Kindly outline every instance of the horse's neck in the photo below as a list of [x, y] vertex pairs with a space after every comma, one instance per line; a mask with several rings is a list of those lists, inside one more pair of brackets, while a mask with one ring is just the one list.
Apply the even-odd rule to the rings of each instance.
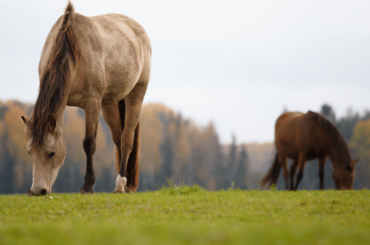
[[61, 127], [62, 130], [64, 122], [64, 117], [66, 105], [63, 105], [55, 114], [54, 116], [56, 120], [57, 126], [57, 127]]
[[349, 160], [351, 158], [348, 147], [346, 143], [342, 137], [341, 139], [340, 137], [339, 142], [332, 142], [329, 152], [329, 156], [333, 164], [334, 163], [344, 165], [348, 164], [345, 162]]
[[60, 107], [54, 114], [53, 116], [55, 117], [58, 129], [60, 127], [62, 132], [64, 122], [64, 118], [65, 110], [66, 108], [69, 95], [70, 88], [72, 84], [70, 83], [69, 83], [66, 85], [67, 87], [65, 90], [64, 96]]
[[332, 163], [332, 164], [336, 165], [335, 164], [339, 163], [338, 161], [340, 160], [338, 156], [339, 155], [337, 155], [335, 150], [331, 150], [329, 153], [329, 157]]

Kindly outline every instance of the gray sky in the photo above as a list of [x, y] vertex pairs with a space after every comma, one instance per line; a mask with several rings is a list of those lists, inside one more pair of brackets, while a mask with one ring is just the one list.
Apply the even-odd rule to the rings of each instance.
[[[153, 51], [152, 76], [145, 102], [162, 102], [204, 126], [210, 121], [214, 122], [223, 142], [229, 142], [231, 133], [235, 133], [239, 142], [256, 141], [273, 141], [275, 121], [285, 106], [288, 110], [318, 110], [323, 102], [331, 103], [339, 116], [344, 115], [349, 107], [360, 112], [370, 107], [370, 1], [364, 1], [233, 1], [192, 1], [171, 1], [73, 0], [77, 12], [89, 16], [110, 13], [120, 13], [134, 18], [145, 28], [152, 42]], [[43, 44], [51, 27], [64, 11], [67, 0], [1, 0], [0, 6], [0, 79], [1, 83], [0, 100], [16, 99], [35, 103], [39, 84], [37, 68]]]

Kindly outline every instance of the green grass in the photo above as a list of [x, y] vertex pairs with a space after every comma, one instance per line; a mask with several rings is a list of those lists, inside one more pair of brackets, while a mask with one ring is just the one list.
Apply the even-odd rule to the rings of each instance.
[[236, 190], [209, 192], [195, 185], [166, 188], [153, 192], [125, 194], [115, 194], [106, 193], [90, 195], [70, 194], [54, 194], [45, 197], [29, 197], [25, 195], [16, 195], [0, 196], [0, 244], [108, 244], [112, 243], [131, 244], [298, 244], [370, 244], [370, 190], [354, 191], [299, 191], [295, 192], [279, 191], [248, 191]]

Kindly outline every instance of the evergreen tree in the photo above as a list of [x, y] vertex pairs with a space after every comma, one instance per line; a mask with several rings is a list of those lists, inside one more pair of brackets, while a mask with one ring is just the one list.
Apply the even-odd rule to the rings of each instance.
[[247, 188], [247, 183], [248, 163], [248, 157], [245, 144], [242, 144], [241, 147], [241, 151], [239, 156], [238, 167], [236, 173], [235, 182], [235, 186], [236, 188], [245, 189]]
[[[332, 175], [333, 169], [332, 164], [329, 158], [328, 159], [325, 164], [324, 175], [324, 188], [327, 189], [331, 189], [335, 188], [334, 183], [332, 179]], [[331, 105], [330, 105], [326, 103], [324, 104], [323, 104], [320, 110], [320, 113], [327, 117], [331, 122], [337, 125], [338, 123], [336, 119], [334, 110]], [[318, 183], [319, 179], [317, 173], [313, 173], [316, 171], [310, 171], [312, 174], [311, 173], [311, 178], [309, 181], [313, 182]], [[309, 165], [312, 165], [311, 168], [315, 167], [315, 170], [318, 171], [317, 167], [312, 164]], [[319, 185], [316, 185], [315, 188], [318, 188]], [[305, 188], [308, 189], [310, 188]]]
[[224, 174], [225, 178], [224, 181], [224, 188], [226, 189], [230, 187], [231, 187], [232, 182], [235, 182], [235, 173], [237, 165], [237, 161], [236, 163], [237, 157], [237, 151], [236, 138], [234, 134], [232, 134], [232, 141], [230, 147], [230, 151], [226, 168], [228, 168], [227, 169]]
[[322, 114], [328, 118], [332, 123], [335, 123], [336, 121], [335, 113], [331, 105], [330, 105], [326, 103], [325, 103], [321, 106], [320, 113]]
[[163, 161], [162, 159], [161, 173], [162, 177], [160, 181], [161, 181], [160, 185], [168, 183], [166, 179], [170, 180], [173, 176], [172, 165], [173, 157], [172, 150], [172, 146], [171, 141], [168, 135], [167, 135], [163, 143], [160, 148], [161, 148], [162, 157]]

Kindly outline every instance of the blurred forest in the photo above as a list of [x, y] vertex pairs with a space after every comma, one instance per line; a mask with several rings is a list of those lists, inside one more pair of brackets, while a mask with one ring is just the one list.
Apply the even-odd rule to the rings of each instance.
[[[176, 184], [189, 184], [196, 183], [210, 190], [214, 190], [231, 188], [254, 189], [259, 187], [259, 181], [270, 167], [275, 150], [274, 143], [252, 143], [238, 144], [236, 135], [231, 135], [231, 143], [226, 145], [220, 143], [215, 127], [212, 123], [202, 127], [190, 119], [183, 118], [181, 114], [174, 111], [162, 104], [157, 104], [145, 104], [142, 109], [141, 122], [141, 130], [140, 179], [138, 191], [155, 190], [171, 181]], [[31, 160], [26, 151], [26, 145], [25, 128], [19, 116], [24, 115], [30, 116], [34, 105], [15, 101], [0, 102], [0, 194], [19, 193], [26, 193], [32, 183]], [[354, 189], [370, 188], [370, 112], [359, 113], [348, 110], [347, 114], [341, 118], [336, 118], [334, 110], [330, 105], [324, 104], [320, 112], [326, 116], [339, 128], [349, 145], [353, 158], [359, 158], [356, 169]], [[65, 162], [53, 187], [53, 192], [78, 192], [83, 184], [85, 168], [85, 155], [82, 145], [84, 134], [84, 110], [67, 106], [65, 114], [64, 135], [67, 145], [67, 154]], [[93, 189], [97, 192], [112, 192], [115, 186], [115, 170], [113, 144], [109, 128], [101, 117], [97, 136], [96, 167], [97, 181]], [[317, 161], [307, 162], [300, 189], [318, 189], [318, 176]], [[334, 183], [331, 176], [332, 170], [331, 162], [326, 163], [325, 182], [325, 189], [334, 188]], [[283, 177], [280, 176], [277, 188], [284, 189]]]

